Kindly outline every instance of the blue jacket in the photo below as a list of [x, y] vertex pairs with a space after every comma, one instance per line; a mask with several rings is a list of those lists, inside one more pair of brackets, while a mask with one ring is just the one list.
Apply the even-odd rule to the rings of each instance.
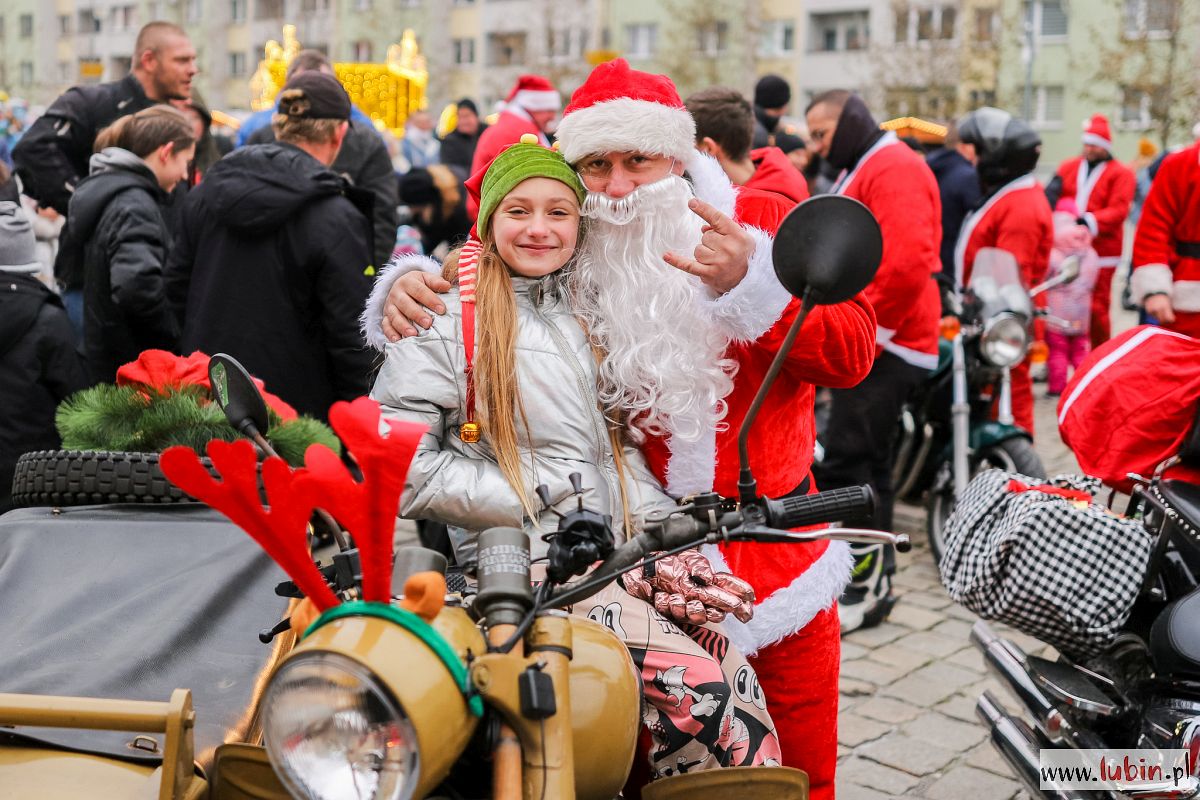
[[982, 195], [976, 171], [969, 161], [952, 148], [944, 148], [929, 154], [927, 164], [933, 172], [939, 188], [942, 212], [942, 237], [940, 255], [942, 266], [942, 280], [949, 281], [948, 286], [953, 286], [955, 273], [954, 254], [959, 233], [966, 216], [979, 205]]

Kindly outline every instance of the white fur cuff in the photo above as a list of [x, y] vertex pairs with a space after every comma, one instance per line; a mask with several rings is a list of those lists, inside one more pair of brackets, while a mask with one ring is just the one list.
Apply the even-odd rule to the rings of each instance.
[[1098, 223], [1095, 216], [1092, 212], [1087, 212], [1083, 214], [1083, 218], [1087, 227], [1093, 238], [1097, 236], [1099, 232], [1098, 227]]
[[755, 240], [755, 248], [750, 258], [748, 270], [741, 282], [726, 294], [712, 301], [714, 319], [722, 331], [733, 341], [753, 342], [767, 332], [780, 319], [792, 297], [775, 276], [772, 260], [773, 237], [758, 228], [745, 228]]
[[1131, 294], [1135, 302], [1142, 303], [1148, 295], [1159, 293], [1172, 294], [1173, 274], [1169, 266], [1160, 263], [1139, 265], [1133, 269], [1131, 277]]
[[1174, 310], [1187, 313], [1193, 313], [1200, 312], [1200, 281], [1182, 280], [1176, 280], [1173, 285], [1171, 293], [1171, 300]]
[[382, 330], [385, 304], [391, 288], [400, 277], [410, 272], [419, 271], [440, 275], [442, 268], [436, 261], [425, 256], [417, 255], [406, 255], [392, 260], [389, 264], [380, 271], [376, 278], [364, 310], [360, 316], [360, 329], [367, 344], [374, 349], [382, 352], [389, 343]]

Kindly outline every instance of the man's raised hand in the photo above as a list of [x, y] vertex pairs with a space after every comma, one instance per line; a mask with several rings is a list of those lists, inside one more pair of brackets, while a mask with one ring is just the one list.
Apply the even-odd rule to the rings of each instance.
[[393, 283], [384, 304], [384, 311], [381, 324], [382, 332], [389, 341], [393, 342], [419, 334], [418, 327], [428, 329], [433, 323], [428, 311], [440, 314], [445, 313], [445, 307], [437, 295], [450, 291], [451, 284], [439, 276], [419, 271], [413, 271], [402, 276]]
[[755, 247], [755, 242], [751, 235], [729, 217], [711, 205], [693, 197], [688, 207], [705, 221], [701, 242], [695, 249], [692, 260], [672, 253], [664, 254], [664, 260], [670, 265], [700, 278], [702, 282], [718, 294], [724, 294], [737, 286], [745, 276], [748, 270], [749, 259]]

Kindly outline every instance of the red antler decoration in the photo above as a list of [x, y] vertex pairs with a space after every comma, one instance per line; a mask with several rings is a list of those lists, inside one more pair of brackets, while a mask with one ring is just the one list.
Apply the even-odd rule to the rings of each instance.
[[295, 474], [281, 458], [269, 458], [262, 463], [262, 476], [270, 508], [265, 510], [260, 501], [256, 470], [257, 458], [253, 445], [245, 439], [229, 443], [217, 440], [208, 442], [207, 453], [222, 480], [213, 479], [190, 447], [173, 447], [163, 452], [159, 461], [164, 474], [181, 489], [224, 514], [245, 531], [278, 563], [306, 596], [322, 611], [340, 603], [313, 562], [306, 541], [305, 528], [315, 505], [295, 490]]
[[407, 471], [426, 426], [389, 420], [382, 423], [379, 403], [364, 397], [351, 402], [337, 402], [330, 410], [330, 423], [355, 459], [363, 474], [363, 482], [356, 482], [340, 459], [326, 448], [313, 445], [305, 453], [305, 468], [299, 471], [295, 487], [315, 505], [325, 509], [349, 530], [361, 555], [363, 600], [390, 602], [394, 528]]
[[315, 507], [325, 508], [351, 533], [358, 548], [363, 575], [363, 600], [389, 603], [391, 596], [392, 542], [395, 521], [407, 471], [425, 427], [414, 423], [387, 421], [384, 435], [379, 403], [364, 397], [350, 403], [338, 402], [330, 409], [330, 423], [359, 465], [365, 479], [357, 483], [336, 454], [322, 445], [311, 445], [305, 453], [305, 467], [294, 471], [278, 457], [263, 461], [262, 476], [270, 509], [264, 509], [259, 499], [255, 450], [247, 439], [229, 443], [214, 440], [208, 443], [208, 454], [222, 480], [214, 480], [191, 448], [171, 447], [159, 458], [164, 474], [181, 489], [226, 515], [244, 530], [285, 570], [302, 592], [322, 611], [340, 603], [313, 562], [306, 542], [305, 527]]

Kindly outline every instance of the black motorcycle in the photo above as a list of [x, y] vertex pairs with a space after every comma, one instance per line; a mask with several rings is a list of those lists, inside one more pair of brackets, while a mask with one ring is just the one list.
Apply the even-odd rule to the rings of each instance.
[[[1200, 796], [1200, 603], [1200, 486], [1163, 476], [1164, 471], [1179, 462], [1200, 466], [1200, 413], [1182, 452], [1159, 466], [1151, 479], [1138, 478], [1127, 516], [1138, 518], [1154, 539], [1148, 569], [1129, 618], [1112, 646], [1098, 656], [1076, 661], [1061, 657], [1054, 661], [1027, 654], [980, 621], [973, 628], [971, 640], [983, 653], [988, 667], [1021, 702], [1020, 713], [1010, 714], [991, 692], [984, 692], [976, 704], [977, 715], [990, 730], [992, 742], [1035, 798], [1191, 798]], [[1080, 793], [1041, 772], [1046, 750], [1188, 750], [1188, 765], [1173, 764], [1156, 784], [1145, 781], [1105, 792]]]
[[927, 535], [935, 560], [940, 560], [944, 547], [944, 528], [955, 501], [975, 474], [991, 467], [1035, 477], [1045, 477], [1045, 468], [1034, 449], [1031, 433], [1013, 424], [1010, 371], [1024, 359], [1032, 339], [1030, 329], [1035, 313], [1031, 298], [1078, 275], [1078, 264], [1065, 264], [1058, 276], [1025, 292], [1015, 258], [1008, 251], [984, 247], [974, 261], [971, 279], [962, 296], [957, 330], [945, 330], [939, 341], [939, 363], [905, 404], [898, 423], [892, 479], [896, 498], [926, 505]]

